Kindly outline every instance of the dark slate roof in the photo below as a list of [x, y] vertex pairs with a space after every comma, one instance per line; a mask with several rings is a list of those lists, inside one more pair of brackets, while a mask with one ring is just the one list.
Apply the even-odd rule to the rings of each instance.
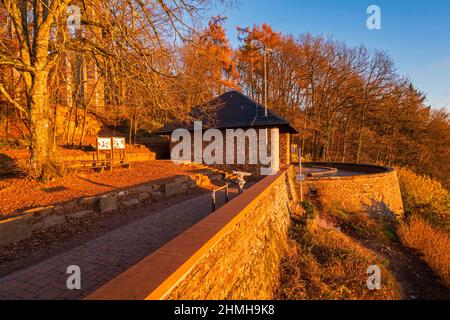
[[[190, 117], [198, 121], [202, 121], [204, 129], [213, 128], [221, 129], [230, 128], [267, 127], [279, 127], [283, 132], [298, 133], [287, 121], [270, 110], [268, 110], [268, 114], [265, 118], [265, 108], [248, 97], [237, 91], [230, 91], [208, 102], [200, 108], [193, 108], [190, 113]], [[176, 128], [184, 128], [189, 130], [193, 130], [193, 124], [194, 120], [188, 122], [184, 122], [177, 121], [166, 125], [156, 131], [155, 134], [171, 134]], [[203, 110], [209, 110], [206, 114]]]

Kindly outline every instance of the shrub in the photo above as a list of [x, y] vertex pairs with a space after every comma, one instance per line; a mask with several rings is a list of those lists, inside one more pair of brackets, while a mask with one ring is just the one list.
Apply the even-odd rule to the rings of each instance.
[[402, 168], [397, 169], [405, 210], [405, 214], [407, 217], [418, 216], [435, 226], [450, 232], [450, 192], [443, 187], [440, 183], [426, 176], [419, 175], [408, 169]]
[[313, 203], [308, 199], [307, 199], [302, 202], [302, 207], [305, 211], [306, 219], [309, 220], [315, 219], [317, 215], [317, 211]]
[[421, 254], [423, 259], [444, 281], [450, 288], [450, 236], [448, 233], [433, 227], [421, 218], [417, 216], [413, 216], [408, 223], [404, 223], [399, 226], [398, 233], [403, 243], [409, 247], [416, 250]]

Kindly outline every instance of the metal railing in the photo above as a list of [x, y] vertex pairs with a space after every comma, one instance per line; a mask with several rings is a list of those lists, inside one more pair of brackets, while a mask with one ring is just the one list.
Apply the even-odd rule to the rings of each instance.
[[212, 206], [212, 211], [214, 212], [216, 209], [216, 193], [222, 190], [225, 190], [225, 202], [228, 203], [229, 201], [229, 185], [227, 182], [227, 184], [219, 188], [212, 190], [211, 194]]

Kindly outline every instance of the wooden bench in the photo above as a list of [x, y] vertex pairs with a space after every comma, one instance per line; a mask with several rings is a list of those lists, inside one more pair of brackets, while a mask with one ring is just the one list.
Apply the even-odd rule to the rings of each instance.
[[124, 167], [130, 170], [131, 166], [131, 162], [126, 159], [94, 159], [92, 160], [76, 160], [71, 162], [71, 167], [73, 167], [75, 171], [82, 170], [98, 170], [101, 172], [106, 169], [112, 171], [114, 167]]
[[77, 160], [71, 161], [70, 165], [75, 171], [80, 170], [100, 170], [101, 172], [105, 169], [112, 171], [114, 167], [126, 167], [128, 170], [131, 166], [131, 164], [127, 158], [126, 154], [125, 141], [125, 137], [96, 137], [96, 143], [97, 147], [96, 154], [93, 159], [85, 160]]

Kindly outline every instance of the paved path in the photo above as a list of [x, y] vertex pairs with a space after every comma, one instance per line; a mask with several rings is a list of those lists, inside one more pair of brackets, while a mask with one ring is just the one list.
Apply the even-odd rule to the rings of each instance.
[[[0, 279], [0, 299], [81, 299], [124, 271], [203, 218], [211, 212], [211, 200], [210, 195], [206, 194], [179, 204], [156, 213], [151, 213], [147, 216], [108, 233], [98, 238], [78, 246], [32, 266], [15, 272]], [[69, 265], [78, 265], [81, 270], [81, 290], [68, 290], [66, 283], [69, 276], [66, 272]], [[224, 198], [221, 191], [218, 195], [218, 205], [224, 204]], [[230, 197], [236, 196], [238, 190], [230, 189]], [[144, 208], [139, 210], [149, 210]]]

